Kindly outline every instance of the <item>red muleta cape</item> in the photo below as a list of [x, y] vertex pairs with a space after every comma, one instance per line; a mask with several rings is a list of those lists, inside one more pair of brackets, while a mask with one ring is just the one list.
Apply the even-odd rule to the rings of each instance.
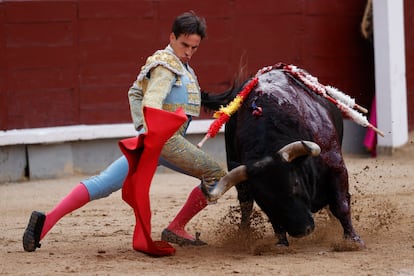
[[136, 221], [133, 237], [133, 248], [137, 250], [152, 256], [166, 256], [175, 254], [175, 248], [168, 243], [163, 241], [153, 241], [151, 237], [151, 220], [150, 199], [149, 194], [151, 182], [157, 167], [160, 154], [164, 144], [180, 127], [187, 119], [187, 117], [182, 109], [178, 109], [175, 113], [148, 107], [144, 107], [143, 112], [147, 127], [147, 132], [136, 137], [124, 139], [119, 142], [119, 147], [128, 160], [129, 167], [129, 171], [122, 188], [122, 197], [134, 210]]

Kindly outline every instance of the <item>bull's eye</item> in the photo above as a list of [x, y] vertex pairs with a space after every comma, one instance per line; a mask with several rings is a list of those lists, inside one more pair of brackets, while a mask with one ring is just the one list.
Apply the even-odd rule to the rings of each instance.
[[292, 193], [294, 194], [298, 194], [300, 191], [300, 183], [299, 179], [295, 179], [294, 183], [293, 181]]

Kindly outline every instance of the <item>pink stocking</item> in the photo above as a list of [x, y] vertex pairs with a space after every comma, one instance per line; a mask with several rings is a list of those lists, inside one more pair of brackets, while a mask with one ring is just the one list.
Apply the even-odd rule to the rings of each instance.
[[55, 206], [53, 210], [46, 214], [45, 222], [41, 234], [40, 239], [41, 241], [49, 231], [62, 217], [71, 212], [83, 206], [89, 202], [89, 193], [85, 186], [81, 183], [74, 187], [70, 193], [66, 196]]
[[185, 231], [185, 226], [193, 217], [207, 206], [207, 201], [205, 196], [197, 185], [190, 194], [185, 204], [174, 219], [167, 228], [171, 231], [178, 235], [187, 239], [194, 240], [194, 237], [193, 237]]

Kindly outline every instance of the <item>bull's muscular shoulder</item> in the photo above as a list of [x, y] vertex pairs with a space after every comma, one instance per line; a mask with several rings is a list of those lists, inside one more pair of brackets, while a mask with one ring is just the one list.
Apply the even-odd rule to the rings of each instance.
[[176, 74], [180, 76], [184, 75], [185, 72], [180, 60], [172, 53], [166, 50], [157, 50], [152, 56], [148, 57], [144, 66], [142, 66], [141, 70], [138, 76], [138, 81], [142, 81], [152, 69], [158, 66], [162, 66], [166, 68]]

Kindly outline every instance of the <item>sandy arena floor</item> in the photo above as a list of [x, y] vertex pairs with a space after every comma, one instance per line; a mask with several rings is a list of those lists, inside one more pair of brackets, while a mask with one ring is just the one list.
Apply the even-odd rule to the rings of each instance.
[[[177, 254], [171, 257], [155, 258], [134, 251], [131, 245], [134, 220], [132, 209], [122, 200], [120, 191], [107, 198], [92, 202], [65, 217], [53, 228], [42, 242], [42, 247], [31, 253], [23, 252], [21, 238], [32, 210], [48, 211], [85, 176], [80, 176], [62, 179], [18, 183], [0, 184], [0, 246], [0, 275], [61, 275], [65, 274], [82, 275], [229, 275], [233, 274], [248, 275], [414, 275], [414, 140], [411, 134], [410, 143], [397, 150], [393, 156], [376, 158], [349, 156], [345, 158], [349, 172], [353, 206], [352, 215], [355, 227], [367, 245], [367, 249], [360, 251], [342, 251], [340, 245], [342, 230], [337, 221], [325, 210], [315, 214], [316, 229], [308, 238], [290, 239], [290, 249], [278, 250], [274, 247], [275, 239], [266, 217], [256, 208], [253, 224], [255, 231], [248, 237], [238, 234], [237, 227], [239, 217], [235, 189], [230, 190], [216, 205], [209, 206], [190, 222], [188, 229], [191, 233], [201, 232], [201, 238], [210, 244], [203, 247], [177, 247]], [[161, 231], [178, 211], [192, 188], [199, 183], [196, 179], [174, 173], [159, 173], [154, 177], [151, 194], [153, 239], [159, 239]]]

